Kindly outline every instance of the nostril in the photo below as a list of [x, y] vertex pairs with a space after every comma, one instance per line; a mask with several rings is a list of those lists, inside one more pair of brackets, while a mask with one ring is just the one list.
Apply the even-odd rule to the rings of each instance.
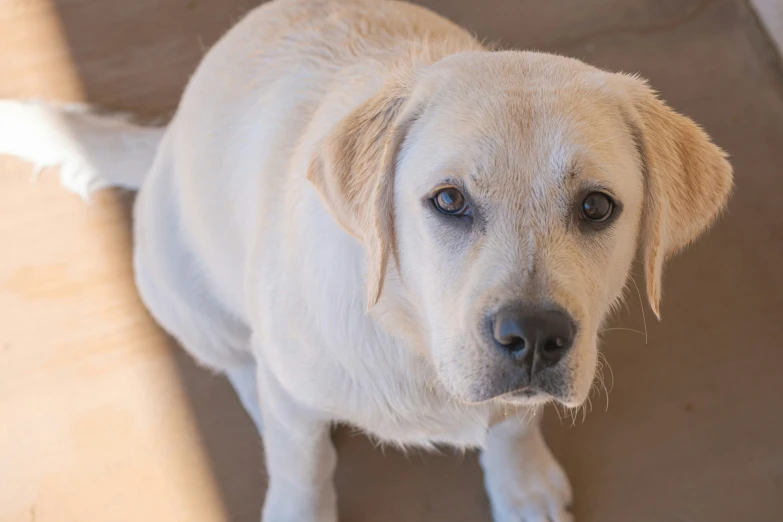
[[524, 333], [521, 326], [515, 317], [510, 317], [501, 315], [496, 317], [492, 324], [493, 336], [496, 342], [508, 351], [516, 353], [525, 350], [527, 344], [524, 335]]
[[568, 349], [568, 344], [566, 340], [560, 337], [552, 337], [554, 338], [547, 339], [543, 345], [542, 354], [545, 357], [552, 359], [557, 359], [561, 357], [564, 351]]
[[525, 349], [526, 345], [524, 338], [514, 336], [510, 336], [497, 339], [498, 343], [500, 344], [510, 351], [515, 352], [520, 352]]

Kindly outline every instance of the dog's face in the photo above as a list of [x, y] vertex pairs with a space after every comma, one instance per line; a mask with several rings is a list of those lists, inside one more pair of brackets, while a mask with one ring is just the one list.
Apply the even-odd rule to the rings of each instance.
[[692, 122], [668, 109], [637, 79], [599, 71], [574, 60], [532, 53], [476, 53], [450, 57], [411, 77], [400, 79], [340, 124], [309, 174], [337, 219], [368, 246], [370, 305], [378, 300], [384, 281], [390, 280], [380, 306], [385, 314], [405, 316], [396, 328], [413, 327], [446, 390], [463, 401], [476, 402], [497, 398], [517, 403], [534, 403], [552, 399], [572, 407], [584, 402], [595, 376], [598, 331], [608, 312], [621, 296], [637, 249], [643, 251], [650, 301], [657, 314], [661, 262], [705, 229], [725, 203], [731, 184], [731, 171], [722, 154]]
[[601, 90], [600, 78], [585, 81], [582, 77], [546, 84], [541, 76], [519, 67], [497, 75], [487, 61], [446, 71], [417, 121], [412, 125], [400, 150], [395, 185], [395, 224], [401, 280], [410, 293], [429, 338], [429, 349], [442, 382], [455, 394], [468, 401], [480, 401], [503, 395], [513, 400], [529, 400], [547, 394], [572, 405], [582, 402], [593, 380], [597, 358], [596, 333], [605, 315], [624, 287], [635, 252], [645, 189], [641, 163], [632, 132], [616, 99]]

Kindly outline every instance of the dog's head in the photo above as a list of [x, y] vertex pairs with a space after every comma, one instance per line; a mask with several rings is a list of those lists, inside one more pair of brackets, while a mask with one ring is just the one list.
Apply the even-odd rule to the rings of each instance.
[[732, 185], [732, 172], [723, 152], [689, 119], [670, 110], [639, 78], [604, 72], [572, 59], [535, 53], [503, 52], [457, 54], [419, 71], [398, 76], [336, 126], [313, 159], [308, 175], [337, 221], [366, 246], [367, 256], [367, 302], [389, 320], [398, 334], [419, 340], [420, 350], [432, 361], [441, 382], [453, 395], [469, 403], [497, 398], [523, 404], [553, 399], [570, 407], [582, 404], [596, 375], [598, 329], [623, 292], [636, 251], [642, 252], [650, 304], [658, 314], [663, 262], [703, 232], [725, 204]]

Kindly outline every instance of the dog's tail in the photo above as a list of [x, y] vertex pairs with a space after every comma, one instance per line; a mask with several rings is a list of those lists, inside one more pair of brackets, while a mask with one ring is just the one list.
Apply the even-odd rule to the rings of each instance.
[[0, 153], [19, 157], [35, 164], [37, 168], [61, 166], [60, 176], [63, 186], [87, 199], [93, 191], [108, 187], [117, 187], [138, 190], [151, 166], [165, 129], [160, 127], [147, 127], [135, 124], [126, 115], [101, 115], [82, 105], [62, 105], [4, 100], [0, 100]]

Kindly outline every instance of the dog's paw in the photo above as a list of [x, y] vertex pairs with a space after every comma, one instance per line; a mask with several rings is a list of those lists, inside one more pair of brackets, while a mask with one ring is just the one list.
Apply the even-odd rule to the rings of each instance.
[[565, 472], [548, 449], [544, 445], [534, 452], [529, 451], [512, 455], [505, 462], [481, 460], [485, 475], [485, 484], [491, 507], [494, 522], [573, 522], [573, 517], [570, 511], [572, 492], [570, 484]]
[[553, 460], [553, 468], [543, 473], [537, 472], [522, 480], [517, 479], [516, 483], [486, 485], [490, 500], [494, 522], [573, 522], [573, 517], [569, 510], [571, 499], [571, 490], [569, 482], [559, 465]]
[[271, 483], [267, 491], [262, 516], [262, 522], [338, 522], [336, 493], [331, 483], [316, 489], [303, 488]]

